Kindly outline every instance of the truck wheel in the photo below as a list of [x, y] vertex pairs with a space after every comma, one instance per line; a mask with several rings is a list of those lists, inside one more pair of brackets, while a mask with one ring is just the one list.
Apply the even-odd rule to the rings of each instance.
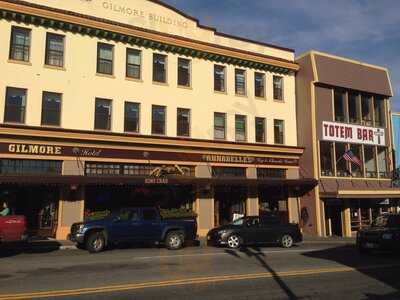
[[173, 231], [168, 233], [165, 240], [166, 247], [170, 250], [177, 250], [183, 247], [184, 243], [184, 237], [182, 233], [177, 231]]
[[106, 241], [103, 233], [99, 232], [95, 232], [91, 234], [90, 234], [87, 239], [86, 242], [86, 249], [91, 253], [98, 253], [104, 250], [105, 249]]
[[289, 234], [285, 234], [281, 237], [280, 242], [281, 247], [286, 248], [291, 248], [293, 246], [294, 240], [293, 242], [293, 237]]

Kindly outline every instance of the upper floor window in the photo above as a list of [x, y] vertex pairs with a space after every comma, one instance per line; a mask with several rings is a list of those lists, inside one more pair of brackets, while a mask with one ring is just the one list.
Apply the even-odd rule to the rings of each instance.
[[109, 44], [99, 43], [98, 43], [97, 64], [97, 73], [104, 74], [112, 75], [113, 73], [113, 56], [114, 46]]
[[66, 38], [62, 35], [55, 34], [51, 33], [47, 33], [46, 40], [46, 47], [45, 64], [47, 65], [59, 67], [63, 67], [64, 65], [64, 38]]
[[324, 176], [333, 176], [334, 174], [334, 157], [333, 153], [334, 145], [332, 142], [321, 141], [320, 144], [320, 161], [321, 175]]
[[235, 91], [236, 95], [246, 95], [246, 71], [241, 69], [235, 69]]
[[339, 177], [348, 177], [350, 174], [349, 168], [349, 164], [348, 162], [343, 156], [347, 151], [348, 149], [347, 144], [343, 143], [335, 143], [335, 147], [336, 159], [335, 163], [336, 167], [336, 175]]
[[385, 125], [385, 110], [384, 101], [382, 98], [378, 97], [374, 97], [374, 114], [375, 126], [380, 127], [384, 127]]
[[189, 59], [179, 58], [178, 59], [178, 84], [179, 86], [190, 87], [191, 83], [191, 62]]
[[256, 142], [263, 143], [267, 142], [266, 141], [265, 134], [265, 118], [257, 117], [255, 119], [255, 130]]
[[126, 77], [136, 79], [140, 79], [141, 77], [141, 52], [140, 50], [132, 49], [128, 48], [126, 54]]
[[166, 83], [167, 79], [167, 56], [159, 54], [153, 54], [153, 81], [155, 82]]
[[226, 68], [223, 66], [218, 65], [214, 65], [214, 91], [223, 92], [227, 91], [226, 90], [225, 83], [225, 72]]
[[387, 148], [385, 147], [377, 147], [377, 149], [378, 155], [377, 155], [379, 170], [379, 176], [382, 178], [390, 178], [389, 169], [389, 164]]
[[369, 126], [373, 126], [372, 119], [373, 121], [372, 110], [372, 97], [367, 95], [362, 95], [361, 98], [361, 104], [362, 118], [363, 124]]
[[95, 129], [100, 130], [111, 130], [111, 126], [112, 106], [112, 101], [108, 99], [106, 99], [96, 98], [95, 103]]
[[334, 111], [335, 121], [340, 122], [346, 122], [345, 106], [345, 102], [346, 94], [345, 92], [339, 90], [335, 90], [334, 93]]
[[255, 76], [255, 97], [261, 98], [265, 98], [265, 74], [263, 73], [257, 73], [256, 71]]
[[140, 105], [139, 103], [129, 102], [125, 102], [124, 121], [124, 131], [127, 132], [131, 132], [138, 133], [139, 131], [140, 111]]
[[216, 113], [218, 112], [214, 113], [214, 138], [217, 139], [225, 139], [226, 129], [226, 114], [222, 113]]
[[377, 176], [376, 154], [375, 148], [374, 146], [370, 146], [364, 145], [364, 161], [365, 167], [366, 177], [371, 178], [376, 178]]
[[278, 100], [282, 101], [284, 99], [283, 88], [283, 77], [279, 76], [273, 76], [273, 94], [274, 100]]
[[58, 93], [47, 92], [43, 92], [42, 106], [42, 110], [41, 123], [42, 125], [59, 126], [60, 126], [61, 118], [61, 103], [62, 95]]
[[242, 115], [235, 115], [235, 140], [239, 142], [241, 142], [246, 141], [247, 137], [246, 136], [246, 116]]
[[350, 144], [350, 151], [354, 158], [353, 161], [349, 162], [350, 163], [351, 171], [351, 176], [356, 177], [363, 177], [363, 168], [362, 161], [363, 157], [362, 150], [362, 146], [358, 144]]
[[189, 137], [190, 135], [190, 111], [189, 109], [179, 108], [177, 110], [177, 136], [182, 136]]
[[274, 120], [274, 140], [275, 144], [284, 144], [284, 120]]
[[355, 93], [349, 92], [348, 95], [348, 106], [349, 122], [351, 123], [360, 124], [361, 120], [360, 106], [359, 99], [359, 95]]
[[152, 134], [165, 135], [166, 133], [165, 127], [166, 119], [166, 107], [164, 106], [153, 105], [152, 108]]
[[26, 106], [27, 90], [23, 89], [7, 87], [6, 92], [5, 110], [4, 115], [4, 122], [23, 123], [25, 122], [25, 110]]
[[9, 58], [12, 60], [15, 60], [28, 62], [30, 58], [30, 40], [31, 30], [29, 29], [19, 27], [15, 27], [13, 26], [11, 31], [10, 50]]

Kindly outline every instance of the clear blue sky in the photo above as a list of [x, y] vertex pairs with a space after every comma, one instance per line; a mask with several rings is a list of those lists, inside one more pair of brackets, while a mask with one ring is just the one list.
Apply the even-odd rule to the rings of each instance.
[[400, 0], [265, 0], [163, 0], [169, 4], [200, 20], [200, 23], [214, 27], [219, 31], [261, 41], [295, 49], [297, 55], [311, 49], [318, 50], [363, 61], [368, 63], [380, 65], [389, 68], [393, 89], [395, 95], [392, 99], [392, 111], [400, 111]]

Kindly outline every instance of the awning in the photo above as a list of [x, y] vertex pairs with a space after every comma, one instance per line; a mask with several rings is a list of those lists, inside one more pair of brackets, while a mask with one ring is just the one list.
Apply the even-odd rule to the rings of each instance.
[[400, 188], [387, 188], [375, 189], [353, 190], [337, 190], [336, 192], [328, 193], [321, 193], [321, 196], [325, 198], [339, 198], [347, 199], [345, 198], [358, 199], [364, 199], [384, 198], [382, 199], [391, 198], [400, 198]]
[[287, 196], [294, 197], [298, 197], [303, 195], [314, 188], [318, 184], [317, 180], [311, 178], [301, 179], [268, 178], [256, 179], [239, 178], [231, 177], [207, 178], [201, 178], [177, 176], [172, 176], [159, 178], [139, 176], [86, 176], [48, 175], [25, 175], [21, 176], [15, 175], [0, 176], [0, 184], [11, 185], [51, 185], [70, 186], [74, 185], [93, 186], [135, 186], [139, 185], [152, 186], [163, 186], [194, 185], [202, 187], [239, 186], [255, 187], [274, 190], [280, 189], [286, 191]]

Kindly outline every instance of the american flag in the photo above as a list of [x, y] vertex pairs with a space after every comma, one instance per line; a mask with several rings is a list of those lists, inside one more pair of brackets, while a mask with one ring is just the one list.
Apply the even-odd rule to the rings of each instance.
[[346, 151], [343, 155], [343, 158], [347, 161], [348, 161], [352, 162], [360, 167], [361, 167], [362, 163], [360, 159], [355, 155], [353, 153], [351, 150]]

